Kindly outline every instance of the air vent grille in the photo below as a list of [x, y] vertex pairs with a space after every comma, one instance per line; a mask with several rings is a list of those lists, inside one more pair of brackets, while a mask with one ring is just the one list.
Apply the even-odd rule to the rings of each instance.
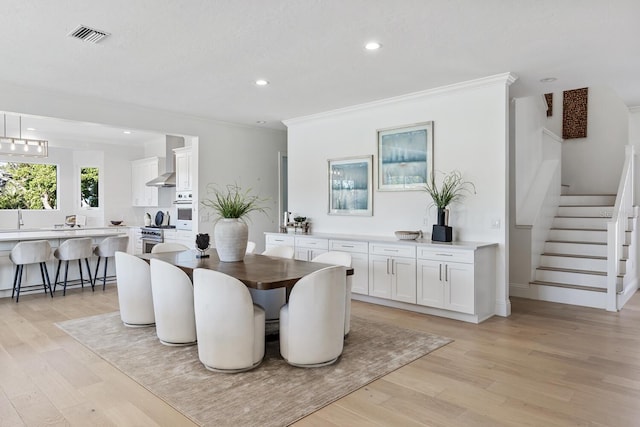
[[94, 43], [98, 43], [110, 34], [105, 32], [81, 25], [68, 34], [68, 36], [87, 42]]

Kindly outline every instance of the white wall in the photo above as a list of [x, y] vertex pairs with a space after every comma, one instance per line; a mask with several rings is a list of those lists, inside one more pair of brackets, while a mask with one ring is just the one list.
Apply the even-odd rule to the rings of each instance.
[[[565, 140], [562, 144], [562, 183], [569, 185], [568, 193], [575, 194], [614, 194], [617, 190], [624, 161], [624, 147], [628, 142], [628, 109], [615, 92], [607, 87], [589, 86], [587, 138], [582, 138]], [[558, 135], [562, 136], [562, 92], [554, 93], [554, 103], [553, 116], [547, 119], [547, 128]]]
[[[428, 209], [432, 199], [423, 191], [395, 192], [374, 192], [373, 217], [332, 216], [327, 214], [328, 194], [327, 159], [374, 154], [374, 164], [377, 160], [377, 129], [393, 127], [434, 120], [434, 166], [437, 171], [447, 172], [456, 169], [461, 171], [465, 179], [474, 182], [478, 195], [467, 196], [460, 204], [451, 206], [450, 223], [454, 228], [454, 240], [497, 242], [497, 310], [499, 314], [508, 314], [507, 275], [507, 262], [508, 160], [508, 85], [512, 76], [502, 75], [425, 92], [307, 117], [286, 121], [288, 128], [289, 184], [289, 207], [292, 213], [310, 217], [313, 231], [385, 236], [392, 236], [395, 230], [421, 229], [430, 231], [435, 219], [435, 209]], [[491, 227], [496, 220], [500, 225], [498, 229]]]
[[[275, 205], [277, 201], [277, 151], [286, 151], [286, 135], [284, 131], [236, 125], [198, 117], [113, 102], [87, 97], [71, 95], [0, 83], [0, 110], [111, 125], [124, 128], [137, 129], [176, 135], [191, 135], [198, 164], [193, 168], [198, 173], [196, 194], [202, 194], [207, 183], [215, 180], [221, 184], [233, 183], [240, 175], [239, 183], [255, 184], [256, 190], [264, 191], [261, 196], [269, 198]], [[130, 177], [130, 165], [114, 154], [105, 157], [105, 172], [108, 181], [112, 179], [116, 186], [113, 191], [122, 191], [122, 197], [107, 192], [107, 198], [116, 197], [115, 206], [131, 205], [130, 184], [125, 183], [125, 176]], [[272, 219], [256, 220], [250, 225], [250, 238], [263, 242], [262, 231], [277, 231], [277, 211], [273, 211]], [[209, 223], [206, 219], [197, 226], [206, 232]], [[109, 219], [114, 212], [104, 215]]]

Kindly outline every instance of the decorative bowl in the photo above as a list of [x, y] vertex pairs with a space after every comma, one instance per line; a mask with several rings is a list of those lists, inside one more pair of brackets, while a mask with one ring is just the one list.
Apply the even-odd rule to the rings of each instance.
[[111, 221], [110, 221], [112, 225], [117, 226], [121, 225], [124, 222], [121, 220], [113, 220]]
[[397, 239], [402, 240], [414, 240], [418, 238], [421, 234], [421, 231], [395, 231], [395, 235]]

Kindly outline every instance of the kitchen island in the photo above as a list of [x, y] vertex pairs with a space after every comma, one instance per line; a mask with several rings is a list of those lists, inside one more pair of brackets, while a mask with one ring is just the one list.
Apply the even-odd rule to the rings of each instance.
[[[129, 227], [103, 227], [101, 228], [87, 228], [33, 229], [11, 230], [0, 231], [0, 297], [10, 297], [14, 279], [15, 267], [9, 258], [12, 249], [18, 242], [37, 240], [48, 240], [52, 248], [52, 253], [65, 240], [74, 238], [89, 237], [93, 239], [93, 244], [96, 245], [109, 236], [129, 235]], [[23, 280], [23, 286], [39, 285], [42, 281], [38, 264], [25, 266]], [[69, 262], [69, 282], [80, 278], [77, 262]], [[58, 261], [52, 255], [47, 267], [52, 284], [55, 277], [55, 270]], [[115, 263], [110, 262], [108, 275], [115, 274]], [[90, 262], [93, 276], [97, 259], [94, 257]], [[67, 288], [75, 287], [71, 285]]]

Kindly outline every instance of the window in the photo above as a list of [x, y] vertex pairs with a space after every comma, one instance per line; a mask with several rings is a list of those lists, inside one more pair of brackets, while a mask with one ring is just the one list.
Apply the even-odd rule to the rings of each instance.
[[22, 209], [45, 210], [57, 209], [57, 166], [48, 164], [0, 162], [0, 209]]
[[80, 200], [80, 204], [81, 208], [99, 208], [99, 169], [96, 167], [82, 167], [80, 170], [80, 187], [81, 191]]

